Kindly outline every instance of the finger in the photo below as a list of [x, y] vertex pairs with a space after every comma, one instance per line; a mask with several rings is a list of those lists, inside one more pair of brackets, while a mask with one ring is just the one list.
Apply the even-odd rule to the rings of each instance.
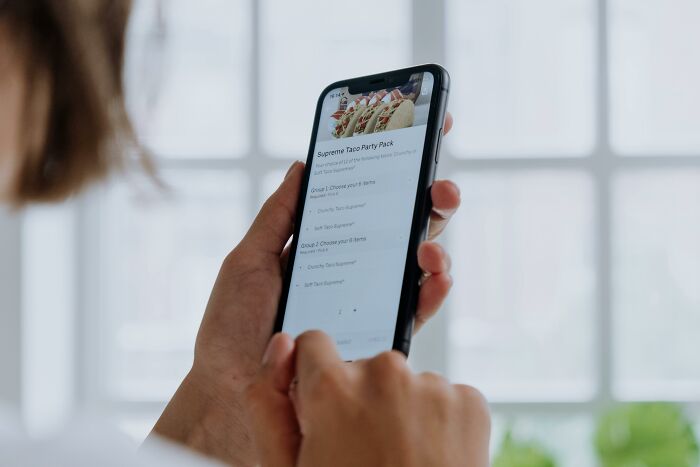
[[296, 373], [299, 380], [299, 391], [303, 393], [304, 387], [304, 381], [313, 376], [320, 371], [324, 371], [330, 368], [341, 365], [343, 363], [336, 349], [335, 343], [328, 335], [320, 331], [306, 331], [296, 338]]
[[427, 277], [423, 282], [420, 289], [414, 327], [414, 333], [418, 332], [424, 324], [438, 312], [448, 294], [453, 282], [449, 273], [439, 273]]
[[430, 221], [428, 239], [433, 239], [440, 235], [447, 225], [452, 217], [459, 207], [461, 201], [459, 189], [456, 184], [448, 180], [440, 180], [434, 182], [431, 188], [431, 198], [433, 206], [430, 216]]
[[304, 170], [304, 164], [296, 160], [292, 165], [280, 186], [265, 202], [247, 233], [241, 242], [241, 246], [248, 247], [251, 252], [258, 253], [280, 255], [292, 234], [301, 182]]
[[450, 112], [447, 112], [445, 118], [443, 129], [443, 135], [445, 135], [452, 129], [454, 121], [452, 116]]
[[418, 264], [425, 274], [436, 274], [450, 271], [451, 259], [442, 246], [432, 241], [425, 241], [420, 244], [417, 252]]
[[270, 341], [264, 357], [262, 367], [253, 383], [246, 390], [249, 420], [255, 445], [262, 467], [293, 467], [296, 463], [300, 440], [300, 433], [293, 405], [287, 394], [294, 375], [294, 341], [287, 334], [275, 334]]

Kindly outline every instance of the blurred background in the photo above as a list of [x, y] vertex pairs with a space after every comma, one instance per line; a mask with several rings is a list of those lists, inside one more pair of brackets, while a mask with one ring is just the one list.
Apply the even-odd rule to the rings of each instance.
[[276, 187], [292, 160], [306, 158], [315, 103], [321, 89], [334, 80], [427, 62], [443, 63], [453, 77], [449, 107], [456, 125], [443, 146], [439, 176], [458, 182], [464, 202], [443, 241], [453, 257], [455, 286], [444, 310], [416, 339], [411, 359], [414, 369], [440, 371], [452, 380], [480, 387], [493, 405], [495, 451], [504, 437], [534, 442], [560, 465], [595, 466], [594, 436], [602, 414], [618, 403], [671, 400], [691, 424], [700, 427], [700, 30], [700, 3], [695, 0], [430, 0], [357, 0], [350, 5], [310, 0], [136, 0], [130, 27], [126, 77], [130, 109], [143, 139], [156, 155], [162, 176], [173, 190], [162, 194], [136, 177], [113, 181], [61, 206], [31, 208], [18, 216], [0, 211], [0, 366], [10, 369], [0, 380], [0, 399], [11, 401], [32, 433], [45, 433], [82, 409], [97, 412], [139, 440], [144, 437], [191, 364], [194, 338], [221, 260], [239, 240], [264, 199]]

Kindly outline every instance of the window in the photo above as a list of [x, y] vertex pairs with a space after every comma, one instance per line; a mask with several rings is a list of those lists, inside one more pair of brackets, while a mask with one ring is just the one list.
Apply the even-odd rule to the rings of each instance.
[[162, 175], [171, 192], [163, 194], [140, 192], [125, 186], [110, 187], [101, 199], [98, 260], [100, 264], [99, 285], [100, 295], [101, 327], [105, 332], [100, 338], [101, 351], [100, 383], [106, 396], [127, 400], [167, 400], [189, 368], [197, 329], [222, 259], [243, 235], [248, 216], [249, 179], [244, 172], [233, 170], [177, 170], [167, 169]]
[[479, 387], [494, 401], [583, 401], [592, 398], [596, 387], [593, 332], [595, 301], [592, 193], [591, 179], [585, 173], [534, 169], [519, 171], [484, 171], [477, 173], [466, 171], [454, 178], [463, 189], [463, 207], [450, 236], [452, 253], [455, 257], [454, 276], [460, 287], [455, 287], [449, 311], [448, 357], [447, 362], [449, 375], [462, 381], [479, 381]]
[[409, 65], [411, 61], [410, 37], [410, 3], [406, 0], [392, 0], [382, 3], [381, 11], [390, 12], [391, 21], [385, 21], [380, 29], [375, 21], [368, 21], [367, 12], [379, 12], [376, 3], [370, 0], [352, 2], [353, 13], [349, 13], [335, 3], [310, 0], [288, 2], [277, 0], [262, 0], [259, 6], [259, 59], [260, 79], [258, 116], [260, 144], [264, 152], [273, 157], [304, 158], [307, 152], [316, 103], [321, 90], [334, 81], [346, 78]]
[[164, 158], [179, 157], [185, 159], [212, 157], [223, 158], [240, 157], [250, 148], [249, 134], [252, 124], [248, 114], [251, 103], [249, 70], [252, 51], [250, 45], [250, 3], [244, 0], [205, 0], [194, 7], [190, 2], [179, 0], [164, 2], [153, 0], [143, 0], [135, 2], [130, 25], [127, 61], [127, 83], [130, 106], [142, 137], [151, 149]]
[[697, 123], [700, 118], [700, 91], [696, 84], [700, 79], [700, 60], [697, 55], [695, 46], [700, 40], [700, 31], [692, 25], [700, 15], [700, 5], [690, 0], [673, 0], [669, 2], [651, 1], [616, 0], [610, 3], [610, 94], [611, 142], [614, 148], [622, 154], [633, 156], [648, 155], [697, 155], [700, 151], [700, 134], [697, 130]]
[[[614, 391], [617, 396], [627, 399], [661, 399], [668, 398], [684, 400], [696, 398], [700, 388], [700, 366], [695, 356], [700, 354], [700, 343], [692, 331], [700, 326], [700, 245], [697, 240], [700, 234], [700, 170], [667, 169], [663, 170], [644, 170], [620, 174], [615, 185], [614, 209], [616, 213], [613, 238], [615, 267], [613, 277], [617, 292], [614, 299]], [[668, 343], [670, 335], [674, 345]], [[654, 351], [664, 347], [664, 352]]]
[[[221, 261], [240, 239], [264, 199], [275, 189], [292, 160], [305, 158], [317, 95], [330, 82], [357, 74], [364, 74], [411, 65], [411, 4], [406, 0], [394, 0], [384, 5], [394, 13], [386, 28], [376, 28], [367, 22], [357, 22], [354, 35], [345, 34], [343, 14], [329, 4], [306, 2], [207, 0], [203, 2], [137, 0], [130, 23], [126, 75], [128, 105], [141, 136], [154, 153], [167, 190], [162, 193], [138, 179], [116, 180], [87, 198], [81, 209], [89, 240], [82, 245], [84, 263], [84, 316], [83, 388], [84, 404], [108, 412], [128, 431], [140, 436], [146, 433], [190, 366], [195, 335]], [[360, 11], [376, 10], [372, 1], [362, 1], [354, 6]]]
[[692, 0], [394, 0], [381, 5], [362, 0], [349, 11], [329, 2], [265, 0], [208, 0], [204, 2], [138, 0], [131, 28], [127, 76], [131, 109], [143, 137], [153, 149], [170, 191], [160, 195], [135, 183], [115, 182], [81, 205], [82, 226], [99, 226], [93, 240], [82, 245], [84, 305], [100, 311], [93, 315], [83, 312], [86, 356], [82, 364], [85, 402], [103, 408], [135, 432], [151, 425], [190, 363], [193, 338], [221, 259], [239, 239], [261, 203], [278, 182], [292, 158], [304, 158], [318, 92], [333, 80], [431, 60], [445, 63], [454, 83], [449, 107], [457, 123], [443, 150], [440, 176], [453, 178], [462, 188], [463, 206], [444, 240], [452, 254], [456, 286], [444, 312], [418, 337], [412, 359], [416, 368], [433, 368], [483, 389], [492, 401], [496, 420], [495, 446], [504, 428], [514, 422], [519, 432], [535, 433], [570, 465], [591, 465], [589, 442], [595, 412], [609, 401], [665, 398], [697, 403], [700, 369], [693, 356], [700, 352], [695, 332], [700, 324], [700, 131], [700, 56], [696, 52], [700, 7]]
[[450, 107], [462, 129], [456, 137], [450, 139], [451, 155], [458, 158], [495, 156], [512, 157], [534, 156], [559, 158], [569, 156], [587, 156], [594, 145], [595, 43], [594, 3], [590, 0], [537, 0], [528, 2], [512, 0], [452, 0], [447, 2], [447, 61], [454, 83]]

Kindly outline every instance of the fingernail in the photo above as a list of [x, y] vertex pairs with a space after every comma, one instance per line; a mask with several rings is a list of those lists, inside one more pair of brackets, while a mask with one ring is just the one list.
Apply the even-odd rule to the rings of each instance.
[[295, 167], [297, 165], [298, 161], [294, 161], [291, 165], [286, 173], [284, 178], [286, 179], [288, 177]]
[[278, 360], [290, 350], [291, 346], [291, 340], [284, 337], [283, 333], [276, 333], [271, 339], [263, 356], [262, 364], [265, 365]]
[[275, 334], [271, 338], [265, 351], [262, 360], [262, 364], [264, 365], [268, 363], [273, 356], [275, 352], [276, 342], [279, 338], [279, 334]]

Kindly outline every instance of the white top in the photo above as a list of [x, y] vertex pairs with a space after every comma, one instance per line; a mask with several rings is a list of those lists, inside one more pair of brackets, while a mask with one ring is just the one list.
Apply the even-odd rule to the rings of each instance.
[[0, 466], [25, 467], [122, 467], [126, 466], [141, 467], [149, 466], [178, 467], [216, 467], [222, 464], [204, 458], [183, 448], [160, 439], [150, 439], [140, 447], [132, 440], [112, 426], [98, 420], [83, 420], [73, 423], [53, 436], [42, 439], [33, 439], [25, 435], [15, 422], [0, 408]]

